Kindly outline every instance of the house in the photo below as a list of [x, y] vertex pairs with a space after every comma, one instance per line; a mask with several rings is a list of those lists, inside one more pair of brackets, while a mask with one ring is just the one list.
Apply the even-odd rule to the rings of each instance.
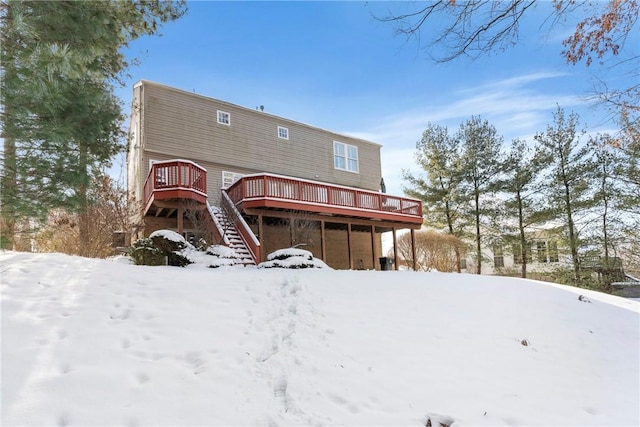
[[[515, 243], [507, 244], [495, 243], [490, 246], [483, 245], [482, 250], [483, 257], [482, 268], [482, 274], [519, 275], [523, 264], [523, 252], [526, 257], [527, 270], [530, 275], [537, 277], [556, 271], [560, 268], [570, 268], [570, 261], [566, 255], [566, 249], [559, 247], [558, 236], [542, 232], [536, 232], [527, 234], [527, 247], [524, 252], [514, 236], [505, 236], [505, 240], [510, 240]], [[474, 251], [469, 251], [463, 263], [463, 268], [470, 272], [475, 272], [476, 264]]]
[[143, 80], [134, 85], [127, 163], [130, 216], [134, 238], [143, 237], [158, 229], [172, 229], [188, 237], [202, 237], [234, 247], [251, 263], [259, 263], [272, 251], [289, 246], [302, 245], [334, 269], [372, 269], [381, 267], [381, 233], [392, 232], [394, 237], [397, 230], [421, 228], [422, 206], [419, 200], [382, 193], [380, 144], [344, 135], [227, 102]]
[[[502, 236], [502, 243], [495, 243], [490, 246], [482, 246], [482, 274], [492, 274], [512, 276], [520, 276], [523, 264], [526, 260], [527, 277], [542, 280], [556, 280], [561, 271], [572, 272], [574, 267], [569, 249], [564, 242], [561, 229], [554, 227], [543, 227], [526, 232], [526, 247], [524, 251], [518, 237], [513, 235]], [[581, 273], [584, 278], [590, 277], [600, 283], [623, 282], [629, 277], [624, 271], [622, 259], [612, 255], [605, 259], [597, 247], [588, 248], [582, 247], [579, 254], [579, 260]], [[463, 269], [468, 272], [475, 272], [476, 263], [473, 251], [467, 253], [467, 257], [463, 262]]]

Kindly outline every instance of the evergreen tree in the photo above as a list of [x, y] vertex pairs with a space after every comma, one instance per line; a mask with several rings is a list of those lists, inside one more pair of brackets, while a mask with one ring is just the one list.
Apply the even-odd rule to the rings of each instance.
[[[549, 211], [541, 207], [539, 178], [546, 165], [525, 140], [515, 139], [512, 143], [503, 166], [504, 177], [500, 185], [500, 189], [506, 196], [504, 203], [505, 213], [502, 217], [502, 225], [505, 230], [513, 230], [518, 234], [515, 239], [514, 259], [517, 258], [521, 263], [521, 277], [526, 278], [528, 258], [532, 255], [528, 252], [529, 245], [526, 232], [531, 226], [543, 223], [549, 217]], [[511, 226], [509, 221], [516, 217], [516, 227]]]
[[[624, 242], [626, 233], [624, 233], [625, 221], [621, 214], [625, 211], [624, 182], [618, 175], [624, 158], [623, 153], [612, 136], [608, 134], [599, 134], [591, 138], [588, 143], [592, 153], [592, 163], [591, 172], [594, 185], [594, 212], [598, 221], [598, 225], [595, 240], [602, 249], [603, 265], [608, 268], [613, 266], [612, 257], [618, 256], [619, 248]], [[604, 276], [604, 288], [608, 290], [612, 277]], [[631, 220], [626, 222], [631, 225]]]
[[[14, 247], [16, 221], [45, 217], [49, 209], [60, 207], [86, 215], [88, 205], [87, 188], [95, 173], [107, 164], [114, 154], [123, 148], [121, 125], [123, 117], [120, 104], [114, 95], [114, 88], [129, 65], [121, 50], [139, 36], [155, 34], [159, 24], [179, 18], [185, 11], [184, 1], [175, 3], [156, 0], [140, 2], [128, 1], [8, 1], [2, 4], [2, 128], [4, 143], [4, 159], [2, 171], [2, 193], [1, 202], [3, 223], [1, 244], [4, 249]], [[80, 239], [88, 239], [85, 219], [80, 221]]]
[[478, 117], [473, 117], [461, 125], [456, 138], [461, 141], [462, 153], [461, 157], [462, 189], [461, 194], [470, 194], [470, 202], [464, 214], [474, 227], [474, 234], [476, 258], [476, 273], [481, 275], [483, 226], [496, 216], [495, 201], [491, 198], [499, 188], [499, 175], [501, 168], [501, 151], [502, 137], [498, 135], [496, 129], [485, 120], [482, 120]]
[[[449, 234], [460, 237], [463, 226], [460, 221], [460, 182], [461, 176], [460, 172], [459, 141], [449, 135], [447, 127], [429, 124], [423, 133], [421, 140], [416, 143], [415, 161], [426, 174], [426, 179], [404, 171], [404, 178], [409, 184], [404, 190], [406, 194], [422, 201], [425, 215], [425, 223], [438, 229], [446, 229]], [[457, 272], [461, 272], [460, 257], [460, 252], [456, 246]]]
[[541, 155], [550, 166], [545, 177], [545, 193], [549, 207], [557, 218], [561, 218], [566, 224], [567, 237], [573, 265], [573, 279], [576, 285], [581, 285], [579, 251], [581, 241], [576, 224], [577, 216], [593, 206], [593, 200], [590, 194], [590, 182], [588, 173], [590, 168], [590, 162], [588, 161], [589, 149], [587, 145], [581, 144], [579, 134], [576, 128], [578, 124], [578, 115], [573, 113], [566, 117], [563, 109], [559, 107], [553, 115], [555, 124], [548, 126], [546, 132], [537, 134], [534, 139], [539, 143]]
[[632, 214], [636, 222], [640, 221], [640, 120], [632, 122], [627, 115], [623, 115], [621, 125], [623, 130], [617, 139], [610, 143], [617, 148], [620, 161], [616, 170], [617, 177], [621, 184], [624, 203], [619, 207], [624, 211]]

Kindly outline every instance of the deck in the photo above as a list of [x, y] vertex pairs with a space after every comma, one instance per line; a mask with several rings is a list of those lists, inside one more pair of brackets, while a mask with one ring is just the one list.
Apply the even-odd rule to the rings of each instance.
[[264, 173], [244, 176], [228, 188], [227, 192], [233, 203], [241, 209], [257, 208], [302, 211], [332, 216], [351, 217], [418, 225], [423, 224], [422, 203], [418, 200], [394, 196], [383, 193], [276, 175]]
[[144, 188], [145, 214], [148, 212], [152, 205], [160, 203], [163, 201], [192, 200], [198, 203], [205, 204], [207, 199], [206, 170], [191, 161], [185, 160], [173, 160], [171, 161], [157, 162], [152, 165], [146, 180]]

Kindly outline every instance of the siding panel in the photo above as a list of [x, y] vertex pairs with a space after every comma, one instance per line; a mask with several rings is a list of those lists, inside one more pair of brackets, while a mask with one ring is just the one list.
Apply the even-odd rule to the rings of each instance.
[[[378, 191], [381, 177], [380, 162], [380, 146], [370, 142], [338, 134], [279, 117], [149, 82], [143, 82], [145, 151], [147, 159], [152, 156], [159, 160], [177, 158], [184, 158], [194, 161], [207, 169], [209, 194], [214, 199], [218, 199], [222, 170], [247, 173], [267, 172]], [[336, 170], [333, 166], [333, 140], [358, 147], [360, 174]], [[217, 123], [217, 109], [230, 113], [230, 126]], [[277, 126], [283, 126], [289, 128], [289, 140], [277, 138]], [[148, 171], [148, 161], [141, 167]]]

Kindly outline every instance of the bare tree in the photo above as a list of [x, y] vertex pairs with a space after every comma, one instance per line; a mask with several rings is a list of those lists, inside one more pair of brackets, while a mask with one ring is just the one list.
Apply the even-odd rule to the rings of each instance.
[[[518, 43], [521, 19], [540, 3], [534, 0], [467, 0], [463, 1], [449, 0], [438, 0], [425, 3], [419, 2], [412, 3], [409, 12], [395, 14], [391, 12], [377, 20], [396, 24], [395, 34], [416, 38], [422, 45], [422, 30], [426, 28], [431, 38], [426, 44], [426, 48], [433, 59], [439, 62], [446, 62], [464, 56], [474, 59], [497, 49], [501, 50]], [[565, 49], [562, 54], [571, 65], [584, 60], [587, 66], [591, 65], [594, 55], [601, 59], [606, 55], [618, 55], [628, 35], [632, 33], [638, 17], [638, 0], [610, 0], [602, 2], [590, 2], [575, 0], [554, 0], [546, 4], [551, 7], [545, 20], [553, 25], [581, 8], [589, 15], [577, 23], [574, 32], [562, 42]], [[433, 48], [444, 47], [443, 55], [438, 57], [433, 55]]]
[[[482, 0], [471, 0], [458, 2], [454, 0], [440, 0], [426, 3], [414, 3], [416, 9], [400, 14], [391, 14], [377, 19], [396, 24], [395, 34], [411, 38], [415, 37], [422, 44], [422, 29], [427, 27], [429, 34], [434, 34], [426, 47], [431, 58], [439, 62], [447, 62], [462, 56], [476, 58], [495, 49], [503, 49], [517, 43], [519, 32], [519, 22], [525, 12], [537, 3], [533, 0], [492, 1]], [[436, 56], [432, 48], [445, 46], [442, 56]]]
[[[39, 231], [33, 240], [33, 249], [40, 252], [59, 252], [90, 257], [106, 257], [114, 254], [112, 243], [114, 232], [121, 232], [128, 229], [128, 217], [126, 203], [126, 192], [121, 184], [114, 181], [108, 176], [102, 176], [94, 181], [88, 192], [90, 202], [85, 215], [60, 209], [51, 210], [46, 223]], [[80, 221], [85, 221], [83, 225], [88, 232], [88, 237], [84, 237], [80, 230]]]
[[[638, 34], [637, 26], [640, 7], [638, 0], [609, 0], [605, 1], [559, 0], [540, 2], [533, 0], [438, 0], [429, 2], [394, 3], [396, 10], [406, 7], [409, 11], [396, 13], [392, 12], [376, 19], [396, 25], [395, 33], [410, 39], [415, 38], [433, 60], [440, 62], [447, 62], [462, 57], [474, 59], [498, 51], [502, 51], [519, 43], [520, 25], [524, 16], [530, 16], [537, 5], [549, 8], [548, 16], [540, 15], [540, 28], [548, 23], [550, 29], [560, 22], [565, 23], [574, 16], [586, 16], [575, 24], [575, 29], [562, 43], [564, 48], [561, 54], [568, 64], [574, 65], [583, 61], [588, 68], [596, 61], [603, 65], [601, 77], [594, 85], [595, 97], [618, 116], [622, 129], [626, 132], [629, 124], [637, 131], [640, 119], [640, 70], [637, 66], [638, 52], [624, 49], [627, 38]], [[620, 75], [625, 75], [624, 81], [633, 83], [628, 87], [615, 87], [616, 77], [610, 72], [614, 67]], [[428, 34], [426, 41], [421, 38]]]
[[311, 213], [304, 211], [296, 210], [298, 211], [291, 211], [288, 217], [279, 219], [278, 226], [284, 228], [288, 228], [289, 240], [290, 247], [301, 246], [308, 246], [312, 247], [317, 243], [314, 239], [314, 234], [320, 229], [320, 223], [312, 217]]
[[183, 200], [181, 203], [184, 213], [184, 218], [190, 223], [190, 227], [194, 235], [194, 244], [199, 247], [199, 243], [202, 239], [206, 242], [212, 241], [214, 223], [209, 214], [205, 205], [192, 200]]
[[[458, 266], [458, 256], [466, 256], [466, 245], [461, 239], [453, 235], [446, 233], [427, 230], [422, 230], [415, 233], [415, 239], [416, 269], [419, 271], [435, 271], [451, 272], [456, 271]], [[405, 233], [398, 237], [397, 247], [400, 258], [408, 265], [413, 265], [413, 253], [410, 233]]]

